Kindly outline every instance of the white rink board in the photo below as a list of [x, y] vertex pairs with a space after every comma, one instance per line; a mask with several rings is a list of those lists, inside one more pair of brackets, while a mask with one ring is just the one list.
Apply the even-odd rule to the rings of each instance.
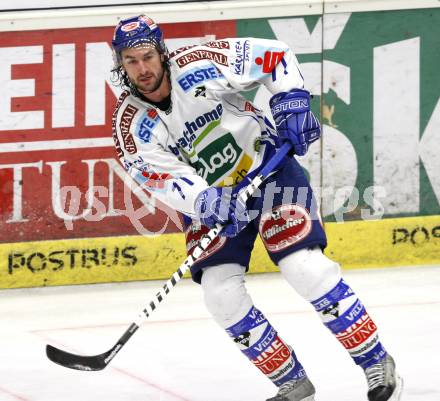
[[[107, 6], [112, 5], [116, 6], [137, 3], [141, 3], [140, 1], [132, 0], [59, 0], [17, 0], [1, 6], [3, 10], [12, 10], [31, 9], [54, 8], [61, 7], [65, 8], [70, 7], [76, 7]], [[154, 3], [181, 2], [188, 2], [192, 0], [155, 0]]]
[[[0, 291], [0, 400], [5, 401], [127, 401], [262, 401], [275, 393], [275, 389], [239, 352], [220, 328], [211, 320], [203, 304], [200, 286], [184, 279], [105, 370], [101, 372], [78, 372], [59, 367], [46, 359], [44, 349], [46, 341], [75, 352], [95, 354], [107, 350], [124, 332], [133, 318], [151, 298], [162, 282], [144, 282], [87, 286], [55, 287]], [[361, 298], [378, 326], [382, 340], [394, 357], [405, 380], [405, 391], [402, 401], [438, 401], [440, 397], [438, 351], [438, 334], [440, 330], [440, 267], [426, 267], [347, 271], [344, 276]], [[286, 341], [293, 345], [297, 354], [305, 366], [318, 391], [315, 401], [366, 401], [366, 385], [361, 370], [354, 366], [345, 351], [322, 325], [309, 304], [297, 296], [277, 273], [247, 276], [248, 288], [256, 304], [277, 328]]]
[[[15, 31], [26, 30], [83, 27], [114, 26], [121, 18], [144, 13], [161, 23], [203, 21], [277, 17], [315, 15], [338, 13], [434, 8], [440, 7], [440, 0], [290, 0], [240, 0], [206, 1], [173, 3], [168, 1], [158, 2], [144, 2], [140, 5], [133, 0], [130, 5], [121, 3], [117, 7], [112, 0], [104, 2], [109, 7], [80, 7], [85, 4], [79, 0], [76, 8], [73, 0], [64, 6], [70, 6], [74, 8], [57, 9], [43, 8], [56, 4], [55, 0], [42, 2], [39, 7], [37, 2], [30, 0], [21, 0], [22, 2], [15, 3], [0, 13], [0, 31]], [[24, 11], [30, 2], [36, 10]], [[96, 6], [97, 0], [89, 5]]]

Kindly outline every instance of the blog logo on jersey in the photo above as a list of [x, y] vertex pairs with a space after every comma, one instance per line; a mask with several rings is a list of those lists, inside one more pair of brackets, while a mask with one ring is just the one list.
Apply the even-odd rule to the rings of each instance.
[[192, 164], [197, 171], [197, 174], [201, 176], [211, 185], [215, 183], [219, 186], [228, 186], [237, 184], [244, 178], [251, 168], [252, 162], [252, 158], [242, 150], [237, 143], [231, 133], [227, 133], [198, 152], [197, 159]]
[[245, 73], [245, 69], [250, 63], [250, 44], [248, 39], [244, 41], [240, 40], [235, 42], [235, 47], [234, 45], [235, 52], [235, 56], [233, 56], [230, 62], [230, 67], [232, 72], [237, 75], [242, 75]]
[[277, 67], [280, 63], [284, 68], [284, 75], [288, 75], [287, 67], [287, 63], [285, 60], [285, 50], [282, 49], [272, 48], [269, 50], [265, 47], [257, 45], [252, 48], [252, 62], [251, 69], [250, 73], [251, 77], [258, 78], [270, 73], [272, 76], [272, 81], [274, 82], [281, 78], [277, 72]]
[[210, 185], [215, 182], [223, 176], [235, 166], [240, 157], [243, 152], [236, 142], [232, 135], [228, 133], [198, 152], [198, 159], [194, 164], [198, 174], [204, 178]]
[[260, 235], [266, 248], [271, 252], [279, 252], [305, 239], [310, 233], [312, 229], [312, 220], [309, 211], [301, 205], [295, 204], [287, 204], [278, 206], [264, 213], [261, 218], [259, 228]]

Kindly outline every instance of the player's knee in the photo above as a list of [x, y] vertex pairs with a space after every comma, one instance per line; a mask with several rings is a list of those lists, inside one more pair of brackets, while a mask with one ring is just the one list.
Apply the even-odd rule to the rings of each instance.
[[337, 285], [341, 278], [340, 265], [325, 256], [319, 247], [311, 249], [303, 249], [291, 254], [280, 260], [278, 264], [283, 275], [289, 283], [301, 296], [310, 301], [316, 300], [326, 294]]
[[245, 316], [252, 306], [252, 301], [246, 290], [244, 283], [244, 278], [245, 268], [237, 264], [223, 264], [204, 269], [201, 283], [204, 293], [204, 300], [207, 308], [217, 322], [224, 328], [228, 328], [236, 323]]

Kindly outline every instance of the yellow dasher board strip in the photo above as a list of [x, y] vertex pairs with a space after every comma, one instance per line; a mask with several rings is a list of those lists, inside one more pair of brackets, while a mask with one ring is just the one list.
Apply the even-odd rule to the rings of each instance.
[[357, 221], [342, 223], [329, 223], [325, 225], [327, 235], [329, 239], [329, 245], [326, 251], [327, 255], [341, 264], [343, 268], [354, 268], [434, 264], [440, 264], [440, 215], [424, 216], [401, 218], [395, 218], [367, 221]]
[[[168, 279], [171, 275], [186, 258], [184, 234], [179, 233], [152, 237], [134, 236], [76, 239], [0, 244], [0, 288], [38, 287], [43, 286]], [[326, 223], [325, 227], [330, 243], [325, 253], [347, 269], [407, 265], [440, 264], [440, 216], [427, 216], [369, 221], [355, 221], [343, 223]], [[255, 273], [272, 272], [277, 270], [267, 255], [261, 242], [258, 238], [252, 257], [250, 271]]]
[[168, 278], [169, 274], [179, 266], [186, 256], [183, 234], [170, 234], [153, 237], [134, 236], [76, 239], [0, 244], [0, 288], [12, 288], [57, 285], [114, 282]]

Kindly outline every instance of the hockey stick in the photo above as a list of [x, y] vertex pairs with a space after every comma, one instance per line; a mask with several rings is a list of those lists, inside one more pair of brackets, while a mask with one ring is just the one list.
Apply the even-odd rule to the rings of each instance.
[[[218, 235], [222, 228], [219, 224], [210, 230], [201, 240], [192, 253], [181, 265], [168, 281], [162, 287], [155, 297], [131, 324], [113, 347], [104, 353], [92, 356], [83, 356], [67, 352], [50, 345], [46, 345], [46, 352], [47, 356], [51, 361], [67, 368], [86, 371], [96, 371], [104, 369], [143, 323], [147, 320], [150, 315], [164, 299], [169, 292], [173, 288]], [[285, 143], [271, 159], [267, 163], [260, 172], [245, 188], [239, 195], [242, 201], [246, 202], [267, 177], [278, 165], [291, 148], [290, 143]]]

